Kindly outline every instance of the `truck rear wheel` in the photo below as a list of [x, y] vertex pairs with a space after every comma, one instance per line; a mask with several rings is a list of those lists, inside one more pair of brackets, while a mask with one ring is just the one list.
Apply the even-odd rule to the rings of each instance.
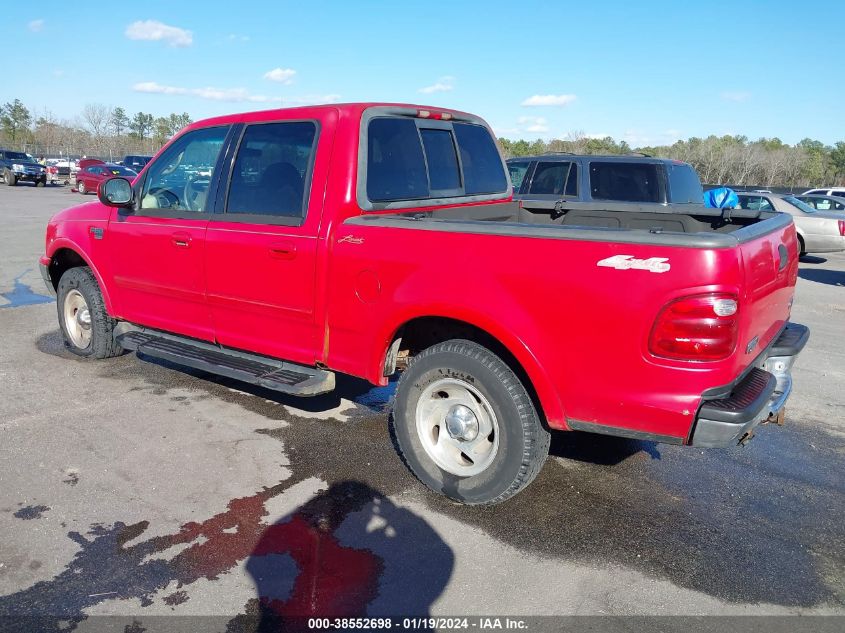
[[535, 478], [547, 457], [550, 438], [526, 389], [507, 364], [487, 348], [468, 340], [455, 339], [432, 346], [415, 357], [400, 379], [391, 419], [391, 429], [400, 454], [413, 474], [429, 488], [459, 502], [473, 505], [499, 503], [519, 492]]
[[96, 279], [89, 267], [75, 267], [65, 272], [60, 279], [57, 290], [57, 300], [58, 318], [66, 346], [72, 352], [80, 356], [101, 359], [120, 355], [123, 351], [119, 344], [113, 340], [113, 330], [117, 322], [107, 314], [101, 292]]

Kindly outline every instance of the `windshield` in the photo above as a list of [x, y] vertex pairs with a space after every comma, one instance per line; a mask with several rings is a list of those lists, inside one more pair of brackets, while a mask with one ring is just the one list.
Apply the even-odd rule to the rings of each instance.
[[28, 156], [24, 153], [20, 152], [7, 151], [6, 156], [7, 160], [14, 160], [25, 161], [29, 162], [30, 160]]
[[817, 211], [814, 208], [802, 201], [792, 196], [786, 196], [782, 199], [789, 203], [798, 208], [802, 211], [806, 213], [814, 213]]

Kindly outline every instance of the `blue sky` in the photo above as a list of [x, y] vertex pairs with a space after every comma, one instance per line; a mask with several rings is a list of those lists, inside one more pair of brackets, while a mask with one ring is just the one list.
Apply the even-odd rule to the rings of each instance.
[[0, 31], [5, 50], [27, 51], [27, 66], [7, 66], [0, 88], [0, 103], [19, 98], [40, 114], [45, 108], [60, 118], [75, 118], [86, 103], [98, 103], [161, 115], [186, 111], [195, 119], [219, 114], [314, 102], [387, 100], [454, 107], [484, 116], [499, 135], [514, 138], [563, 138], [574, 132], [625, 139], [633, 146], [660, 144], [691, 136], [740, 133], [752, 138], [777, 136], [791, 144], [806, 136], [830, 143], [845, 139], [845, 47], [841, 46], [845, 1], [652, 1], [441, 1], [394, 2], [367, 0], [291, 2], [161, 2], [154, 0], [95, 5], [48, 0], [5, 3]]

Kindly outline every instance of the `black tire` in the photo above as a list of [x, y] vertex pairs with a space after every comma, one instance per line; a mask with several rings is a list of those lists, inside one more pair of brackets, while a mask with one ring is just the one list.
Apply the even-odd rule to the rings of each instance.
[[17, 182], [17, 177], [8, 169], [5, 174], [4, 180], [7, 186], [16, 186]]
[[84, 181], [79, 180], [77, 184], [77, 189], [80, 194], [85, 195], [87, 193]]
[[[113, 331], [117, 321], [109, 316], [105, 308], [103, 298], [96, 279], [89, 267], [78, 267], [67, 270], [62, 276], [57, 287], [57, 306], [58, 318], [65, 344], [69, 351], [83, 357], [99, 359], [117, 356], [123, 353], [123, 348], [113, 339]], [[85, 347], [78, 347], [72, 340], [65, 322], [65, 313], [64, 308], [67, 295], [75, 289], [84, 297], [90, 314], [90, 340]]]
[[46, 187], [47, 181], [46, 183], [46, 179], [41, 179], [35, 182], [37, 188], [38, 187]]
[[[538, 474], [548, 455], [550, 438], [525, 387], [508, 365], [487, 348], [468, 340], [456, 339], [433, 345], [416, 356], [400, 378], [390, 421], [392, 435], [400, 455], [413, 474], [430, 489], [463, 504], [474, 505], [500, 503], [524, 489]], [[416, 415], [417, 406], [427, 387], [444, 378], [459, 380], [471, 385], [486, 399], [498, 421], [498, 449], [489, 465], [482, 472], [463, 478], [441, 468], [427, 452], [417, 431]]]
[[804, 242], [803, 238], [799, 235], [798, 237], [799, 257], [803, 257], [807, 254], [806, 251]]

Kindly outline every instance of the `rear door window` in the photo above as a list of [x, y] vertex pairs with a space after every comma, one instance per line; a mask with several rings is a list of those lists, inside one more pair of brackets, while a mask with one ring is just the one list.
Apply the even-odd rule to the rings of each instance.
[[307, 207], [307, 187], [316, 147], [317, 127], [313, 121], [297, 121], [248, 125], [244, 132], [235, 158], [225, 210], [226, 214], [237, 214], [286, 218], [301, 221]]
[[694, 169], [688, 164], [675, 164], [673, 163], [666, 166], [668, 175], [669, 191], [669, 201], [676, 204], [681, 203], [702, 204], [703, 200], [703, 189], [698, 176]]
[[760, 210], [762, 198], [759, 196], [739, 196], [740, 208], [744, 209], [753, 210]]
[[660, 197], [660, 188], [658, 180], [658, 165], [653, 163], [629, 163], [613, 161], [591, 161], [590, 166], [590, 190], [592, 199], [653, 203], [661, 202]]

